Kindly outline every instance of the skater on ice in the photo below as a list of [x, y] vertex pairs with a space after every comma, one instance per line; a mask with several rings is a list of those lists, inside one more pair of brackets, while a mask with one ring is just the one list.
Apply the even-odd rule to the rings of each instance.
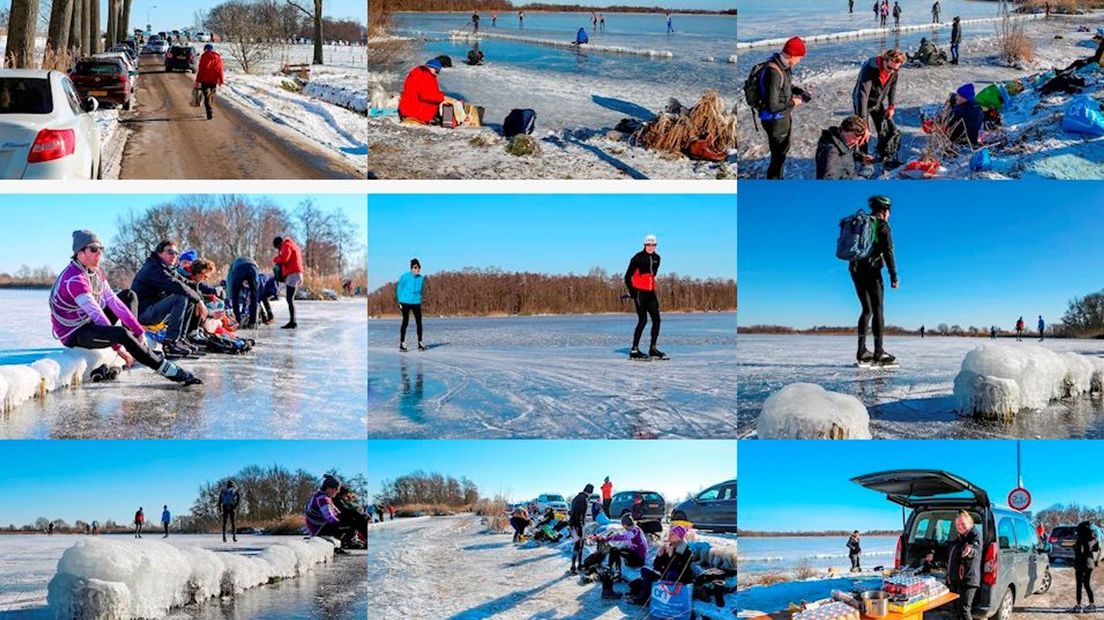
[[295, 329], [297, 326], [296, 319], [295, 300], [297, 289], [303, 285], [303, 271], [302, 254], [299, 246], [290, 236], [274, 237], [273, 244], [278, 253], [273, 260], [276, 272], [276, 281], [285, 283], [286, 293], [286, 299], [290, 317], [289, 322], [281, 327], [285, 329]]
[[1042, 316], [1039, 314], [1037, 325], [1039, 336], [1039, 340], [1041, 343], [1044, 339], [1045, 333], [1045, 328], [1046, 324]]
[[226, 533], [227, 523], [229, 522], [231, 529], [232, 538], [233, 542], [237, 542], [236, 513], [239, 504], [240, 498], [234, 482], [230, 479], [221, 491], [219, 499], [219, 512], [221, 516], [222, 528], [222, 538], [224, 543], [226, 543]]
[[1015, 327], [1016, 335], [1016, 339], [1018, 342], [1022, 341], [1022, 337], [1025, 330], [1025, 322], [1022, 316], [1020, 316], [1016, 323]]
[[855, 530], [848, 539], [846, 546], [847, 546], [849, 559], [851, 563], [851, 572], [861, 572], [861, 544], [859, 531]]
[[[884, 320], [884, 281], [882, 273], [883, 266], [889, 272], [890, 286], [895, 289], [899, 287], [899, 283], [894, 253], [894, 247], [889, 224], [891, 205], [889, 197], [878, 195], [868, 198], [869, 214], [860, 213], [841, 222], [841, 243], [845, 236], [859, 234], [869, 227], [868, 247], [863, 247], [856, 258], [849, 260], [849, 272], [862, 308], [857, 327], [858, 341], [856, 360], [860, 366], [888, 366], [895, 364], [895, 358], [884, 350], [883, 334]], [[866, 347], [867, 325], [873, 335], [874, 352], [870, 352]], [[854, 222], [854, 226], [848, 229], [847, 222]]]
[[133, 519], [133, 523], [135, 528], [134, 537], [139, 539], [142, 538], [141, 534], [145, 520], [144, 511], [141, 506], [136, 512]]
[[171, 514], [169, 510], [165, 504], [163, 510], [161, 517], [161, 521], [163, 528], [164, 533], [162, 538], [169, 538], [169, 529], [171, 521]]
[[410, 315], [413, 314], [419, 351], [425, 351], [426, 347], [423, 342], [422, 306], [423, 292], [426, 279], [421, 273], [421, 264], [417, 258], [411, 258], [410, 263], [410, 269], [399, 278], [396, 287], [396, 295], [402, 316], [402, 322], [400, 328], [400, 341], [399, 350], [407, 353], [406, 336]]
[[594, 492], [594, 486], [588, 482], [581, 492], [574, 497], [570, 506], [569, 519], [569, 525], [573, 542], [573, 549], [570, 570], [570, 574], [574, 575], [583, 569], [583, 549], [585, 545], [585, 539], [583, 535], [583, 530], [586, 520], [587, 507], [590, 495]]
[[[638, 319], [634, 332], [630, 360], [648, 361], [652, 359], [667, 360], [668, 356], [657, 348], [657, 342], [660, 332], [660, 311], [656, 288], [656, 279], [660, 266], [660, 256], [657, 252], [657, 237], [650, 234], [644, 238], [644, 248], [633, 256], [630, 261], [624, 277], [625, 284], [634, 303]], [[650, 345], [647, 355], [639, 351], [639, 344], [649, 318], [651, 319]]]

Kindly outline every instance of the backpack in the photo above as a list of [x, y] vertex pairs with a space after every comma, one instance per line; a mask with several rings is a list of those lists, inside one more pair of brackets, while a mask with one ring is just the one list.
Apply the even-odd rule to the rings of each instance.
[[744, 82], [744, 94], [747, 105], [754, 111], [759, 111], [764, 105], [765, 92], [764, 73], [770, 60], [768, 59], [755, 65], [751, 70]]
[[871, 215], [860, 209], [854, 214], [840, 220], [840, 229], [837, 241], [836, 254], [837, 258], [850, 262], [867, 258], [871, 255], [876, 237], [876, 221]]
[[512, 109], [503, 122], [503, 132], [505, 137], [509, 138], [521, 134], [531, 134], [535, 128], [536, 111], [530, 109]]
[[231, 506], [236, 505], [237, 501], [236, 490], [231, 488], [227, 488], [222, 491], [220, 498], [220, 504], [224, 506]]

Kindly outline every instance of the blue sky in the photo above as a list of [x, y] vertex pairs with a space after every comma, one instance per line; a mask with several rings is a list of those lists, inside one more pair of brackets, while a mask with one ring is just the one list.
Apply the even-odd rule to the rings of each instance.
[[622, 274], [632, 255], [641, 249], [645, 234], [656, 234], [662, 259], [661, 273], [711, 277], [736, 278], [736, 196], [730, 195], [375, 195], [369, 197], [369, 290], [396, 279], [408, 268], [410, 258], [419, 257], [425, 275], [468, 267], [498, 267], [508, 271], [534, 271], [544, 273], [585, 273], [597, 265], [614, 274]]
[[[192, 26], [194, 22], [193, 16], [197, 10], [208, 11], [224, 0], [191, 0], [187, 3], [174, 0], [133, 0], [131, 11], [131, 29], [144, 28], [148, 16], [155, 32], [163, 30], [169, 31]], [[324, 13], [327, 17], [356, 19], [362, 24], [366, 22], [367, 8], [363, 0], [326, 0]], [[101, 24], [106, 28], [107, 0], [101, 0]], [[312, 6], [311, 0], [304, 0], [304, 6]]]
[[715, 440], [556, 440], [477, 440], [473, 441], [393, 440], [368, 441], [370, 494], [379, 492], [380, 482], [420, 470], [450, 475], [458, 479], [465, 476], [475, 482], [484, 496], [503, 494], [513, 501], [525, 501], [543, 493], [576, 494], [589, 482], [599, 488], [605, 476], [609, 476], [616, 492], [623, 490], [651, 490], [659, 492], [670, 502], [682, 501], [687, 492], [695, 492], [736, 476], [736, 442]]
[[[900, 527], [900, 508], [880, 494], [850, 482], [851, 477], [890, 469], [909, 468], [941, 469], [955, 474], [984, 489], [995, 503], [1005, 504], [1008, 492], [1016, 486], [1016, 442], [1003, 440], [898, 440], [890, 441], [762, 441], [740, 442], [741, 475], [739, 492], [740, 528], [748, 530], [794, 531], [891, 529]], [[1057, 503], [1080, 503], [1095, 507], [1104, 504], [1104, 475], [1100, 474], [1098, 442], [1031, 440], [1021, 442], [1023, 483], [1033, 496], [1032, 510], [1039, 510]]]
[[34, 521], [37, 517], [62, 518], [72, 524], [77, 518], [85, 521], [113, 519], [126, 524], [140, 505], [149, 515], [158, 514], [165, 503], [175, 514], [185, 514], [197, 496], [198, 486], [236, 473], [245, 466], [254, 464], [262, 466], [277, 464], [293, 471], [299, 468], [322, 475], [326, 470], [335, 468], [347, 475], [366, 472], [365, 441], [219, 441], [185, 440], [142, 441], [76, 440], [46, 440], [42, 441], [4, 441], [0, 451], [0, 498], [0, 524], [20, 526]]
[[833, 255], [839, 219], [866, 205], [868, 195], [886, 191], [895, 203], [891, 218], [901, 289], [886, 289], [886, 322], [911, 328], [941, 323], [1011, 328], [1020, 314], [1029, 319], [1041, 314], [1052, 324], [1059, 320], [1071, 298], [1104, 289], [1104, 245], [1097, 242], [1104, 234], [1104, 211], [1092, 207], [1104, 203], [1104, 184], [1024, 182], [1011, 184], [969, 183], [850, 183], [816, 184], [812, 181], [777, 184], [749, 183], [741, 187], [739, 215], [741, 325], [770, 323], [801, 327], [853, 324], [860, 309], [845, 264]]
[[[57, 271], [67, 263], [71, 248], [72, 230], [89, 229], [97, 233], [105, 244], [110, 244], [115, 233], [117, 216], [131, 210], [138, 213], [154, 204], [176, 200], [176, 195], [118, 194], [0, 194], [0, 209], [4, 224], [0, 230], [0, 272], [12, 272], [25, 264], [35, 268], [46, 265]], [[311, 199], [317, 207], [327, 211], [341, 207], [349, 219], [357, 225], [360, 237], [367, 243], [367, 214], [364, 195], [343, 195], [318, 194], [314, 195], [270, 195], [262, 196], [291, 211], [304, 200]], [[255, 200], [262, 195], [249, 195]]]

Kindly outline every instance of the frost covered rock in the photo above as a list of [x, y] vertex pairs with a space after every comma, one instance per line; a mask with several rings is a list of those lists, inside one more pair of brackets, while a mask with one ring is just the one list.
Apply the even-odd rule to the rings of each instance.
[[793, 383], [766, 399], [757, 422], [757, 435], [763, 439], [870, 439], [869, 415], [864, 405], [855, 397], [825, 390], [822, 386], [808, 383]]
[[1088, 357], [1075, 353], [1059, 354], [1042, 347], [1030, 345], [985, 344], [968, 353], [955, 380], [954, 391], [960, 411], [983, 419], [994, 420], [1010, 420], [1020, 411], [1026, 409], [1043, 409], [1052, 401], [1063, 398], [1079, 398], [1091, 392], [1095, 375], [1104, 376], [1104, 366]]
[[125, 620], [131, 618], [132, 601], [129, 591], [124, 584], [80, 577], [66, 574], [54, 578], [48, 585], [47, 601], [54, 613], [54, 617], [60, 620]]
[[1091, 385], [1094, 368], [1088, 357], [1074, 352], [1066, 352], [1061, 355], [1067, 366], [1067, 370], [1063, 385], [1063, 392], [1062, 397], [1077, 398], [1089, 394], [1091, 390]]

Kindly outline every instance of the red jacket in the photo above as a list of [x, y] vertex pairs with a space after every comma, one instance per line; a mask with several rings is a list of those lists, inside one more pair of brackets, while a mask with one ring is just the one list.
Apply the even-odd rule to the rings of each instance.
[[200, 57], [196, 73], [196, 84], [209, 84], [224, 85], [224, 71], [222, 58], [218, 53], [213, 51], [205, 51]]
[[410, 71], [404, 82], [398, 108], [401, 118], [411, 118], [425, 124], [430, 123], [439, 112], [439, 105], [444, 101], [445, 97], [438, 84], [438, 78], [431, 69], [424, 66], [417, 66]]
[[602, 496], [603, 500], [610, 499], [612, 498], [612, 491], [613, 487], [612, 483], [607, 481], [601, 487]]
[[296, 273], [301, 273], [303, 270], [300, 247], [289, 237], [285, 237], [282, 243], [278, 254], [274, 259], [274, 263], [281, 266], [282, 274], [285, 278]]

